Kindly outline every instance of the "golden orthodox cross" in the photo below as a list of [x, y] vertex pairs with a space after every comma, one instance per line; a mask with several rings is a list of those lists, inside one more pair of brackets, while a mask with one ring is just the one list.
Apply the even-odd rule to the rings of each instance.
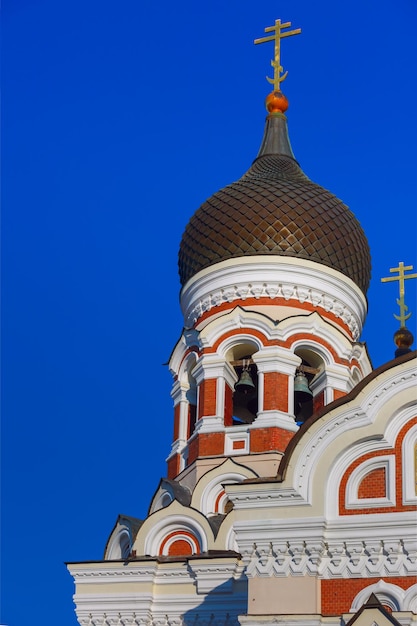
[[258, 44], [275, 40], [275, 49], [274, 60], [271, 60], [271, 64], [274, 69], [274, 79], [266, 77], [268, 82], [274, 85], [274, 91], [280, 91], [280, 84], [287, 76], [288, 72], [285, 72], [282, 76], [283, 68], [280, 62], [280, 43], [282, 38], [302, 33], [301, 32], [301, 28], [290, 31], [282, 32], [282, 30], [291, 26], [291, 22], [281, 23], [281, 19], [275, 20], [275, 25], [270, 27], [265, 28], [265, 33], [271, 32], [275, 32], [275, 34], [270, 36], [254, 40], [254, 44]]
[[390, 268], [390, 273], [398, 272], [398, 276], [389, 277], [381, 278], [381, 282], [399, 281], [399, 292], [400, 298], [396, 301], [400, 308], [400, 315], [398, 316], [394, 314], [395, 319], [400, 320], [400, 327], [405, 327], [405, 321], [411, 317], [411, 312], [407, 314], [408, 308], [405, 304], [404, 298], [405, 294], [405, 280], [408, 279], [417, 278], [417, 273], [411, 274], [406, 275], [405, 272], [408, 271], [413, 270], [413, 266], [404, 266], [404, 262], [400, 262], [398, 267], [394, 268]]

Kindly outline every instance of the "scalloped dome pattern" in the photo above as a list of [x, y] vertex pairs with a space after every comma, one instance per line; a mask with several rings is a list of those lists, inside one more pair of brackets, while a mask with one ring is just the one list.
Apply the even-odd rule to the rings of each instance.
[[225, 187], [210, 197], [193, 215], [186, 228], [180, 245], [179, 258], [179, 272], [182, 286], [199, 271], [221, 261], [235, 257], [265, 255], [282, 255], [315, 261], [339, 271], [353, 280], [365, 294], [369, 284], [371, 264], [368, 242], [358, 221], [346, 205], [333, 194], [311, 181], [291, 157], [280, 155], [266, 155], [257, 159], [245, 175], [239, 180]]

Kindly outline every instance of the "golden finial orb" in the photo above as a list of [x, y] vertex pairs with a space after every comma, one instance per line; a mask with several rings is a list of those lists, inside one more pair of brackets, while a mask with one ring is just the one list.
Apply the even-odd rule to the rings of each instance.
[[266, 97], [265, 104], [267, 110], [270, 114], [277, 113], [284, 113], [288, 109], [289, 103], [285, 95], [280, 91], [273, 91]]
[[414, 340], [413, 334], [404, 326], [401, 326], [394, 334], [394, 341], [398, 349], [404, 349], [408, 350], [412, 344]]

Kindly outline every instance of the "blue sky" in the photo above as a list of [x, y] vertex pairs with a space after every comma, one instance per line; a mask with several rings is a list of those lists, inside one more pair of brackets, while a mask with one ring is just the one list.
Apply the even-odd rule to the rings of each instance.
[[[118, 4], [102, 1], [5, 0], [3, 4], [2, 139], [3, 172], [2, 447], [2, 624], [13, 625], [76, 626], [72, 600], [73, 584], [63, 562], [100, 559], [118, 512], [143, 518], [164, 469], [172, 438], [171, 380], [165, 364], [183, 326], [178, 301], [177, 253], [182, 231], [193, 212], [210, 194], [243, 175], [255, 157], [262, 138], [272, 45], [253, 46], [252, 42], [279, 16], [304, 32], [283, 42], [282, 62], [289, 75], [282, 88], [291, 103], [287, 113], [292, 149], [307, 175], [342, 198], [356, 214], [369, 238], [373, 262], [373, 280], [368, 294], [369, 314], [363, 335], [375, 367], [393, 358], [397, 287], [379, 283], [399, 261], [416, 266], [416, 139], [414, 84], [416, 4], [412, 0], [335, 2], [216, 0], [207, 3], [123, 0]], [[415, 281], [408, 281], [406, 299], [413, 313], [409, 326], [414, 332], [417, 312]]]

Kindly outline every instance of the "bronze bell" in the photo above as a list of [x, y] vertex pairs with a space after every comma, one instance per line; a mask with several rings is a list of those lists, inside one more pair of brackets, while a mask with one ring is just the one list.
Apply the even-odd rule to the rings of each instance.
[[296, 401], [299, 403], [303, 403], [308, 401], [312, 399], [313, 394], [308, 385], [307, 378], [303, 372], [297, 372], [294, 383], [294, 389]]
[[235, 391], [242, 392], [246, 394], [255, 390], [255, 385], [253, 382], [252, 378], [248, 369], [243, 369], [239, 381], [235, 385]]

